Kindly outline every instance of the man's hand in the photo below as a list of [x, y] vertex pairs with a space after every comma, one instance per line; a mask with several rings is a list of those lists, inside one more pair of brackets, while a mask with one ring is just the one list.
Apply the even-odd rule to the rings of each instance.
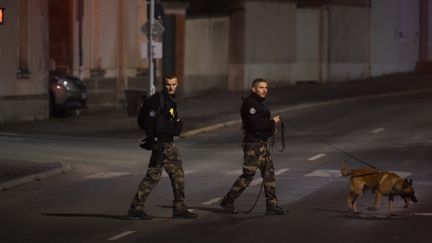
[[275, 124], [276, 124], [280, 123], [281, 119], [280, 120], [280, 116], [276, 116], [272, 118], [274, 120]]

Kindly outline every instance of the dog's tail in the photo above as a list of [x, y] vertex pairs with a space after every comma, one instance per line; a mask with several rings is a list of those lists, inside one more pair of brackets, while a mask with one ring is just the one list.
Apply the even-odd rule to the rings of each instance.
[[347, 161], [343, 161], [341, 164], [340, 171], [342, 176], [345, 177], [349, 176], [351, 175], [351, 171], [348, 168]]

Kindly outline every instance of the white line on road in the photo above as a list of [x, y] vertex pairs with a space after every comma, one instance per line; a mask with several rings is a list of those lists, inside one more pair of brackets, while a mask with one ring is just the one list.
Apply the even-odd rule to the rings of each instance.
[[[189, 175], [196, 172], [195, 170], [184, 170], [184, 174], [187, 175]], [[162, 177], [168, 177], [168, 175], [165, 170], [163, 170]]]
[[312, 161], [320, 158], [326, 156], [326, 154], [324, 153], [320, 154], [319, 154], [315, 156], [308, 158], [309, 161]]
[[305, 176], [312, 177], [339, 177], [340, 175], [340, 170], [316, 170], [310, 173], [305, 175]]
[[[261, 183], [262, 182], [262, 178], [256, 178], [258, 179], [254, 179], [250, 184], [251, 186], [255, 186]], [[287, 171], [289, 171], [289, 168], [282, 168], [284, 169], [280, 169], [276, 171], [275, 170], [275, 175], [279, 175]]]
[[381, 132], [385, 130], [385, 128], [375, 128], [377, 129], [373, 129], [373, 130], [369, 132], [372, 133], [376, 134]]
[[130, 172], [98, 172], [98, 173], [87, 176], [86, 177], [86, 178], [93, 179], [103, 179], [119, 177], [124, 176], [131, 174]]
[[0, 135], [11, 136], [17, 136], [20, 134], [14, 133], [10, 133], [0, 132]]
[[126, 231], [124, 232], [109, 238], [106, 240], [113, 241], [114, 241], [126, 236], [136, 232], [137, 231]]
[[[340, 177], [340, 170], [316, 170], [312, 172], [305, 175], [305, 176], [312, 177]], [[411, 173], [413, 172], [401, 171], [390, 171], [398, 175], [403, 178], [407, 177], [413, 174]]]
[[225, 175], [231, 176], [234, 175], [241, 175], [242, 173], [242, 169], [236, 169], [238, 170], [227, 171], [221, 172]]
[[288, 168], [285, 168], [275, 171], [275, 175], [279, 175], [285, 172], [291, 170]]
[[210, 205], [219, 201], [223, 198], [221, 197], [218, 197], [214, 198], [202, 203], [202, 205]]
[[432, 216], [432, 213], [415, 213], [415, 215], [422, 216]]

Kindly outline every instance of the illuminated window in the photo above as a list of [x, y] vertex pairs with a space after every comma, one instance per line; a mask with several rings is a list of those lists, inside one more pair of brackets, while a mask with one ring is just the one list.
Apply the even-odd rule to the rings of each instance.
[[0, 24], [3, 24], [4, 22], [4, 18], [5, 8], [0, 8]]

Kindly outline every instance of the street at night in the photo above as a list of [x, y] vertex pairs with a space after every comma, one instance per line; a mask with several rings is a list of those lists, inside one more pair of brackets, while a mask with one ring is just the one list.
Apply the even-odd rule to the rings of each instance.
[[[242, 153], [240, 148], [241, 130], [239, 125], [184, 139], [177, 140], [184, 164], [186, 176], [186, 202], [200, 217], [194, 220], [171, 218], [172, 193], [167, 176], [163, 177], [148, 199], [147, 212], [155, 217], [152, 221], [127, 220], [126, 212], [132, 196], [145, 173], [149, 153], [138, 148], [136, 141], [117, 139], [69, 138], [51, 136], [1, 135], [1, 157], [5, 160], [17, 160], [55, 162], [62, 162], [72, 166], [72, 171], [48, 179], [30, 183], [1, 192], [0, 204], [2, 219], [1, 235], [5, 242], [94, 242], [117, 239], [126, 242], [204, 241], [209, 242], [287, 241], [294, 242], [384, 242], [405, 241], [428, 242], [431, 236], [432, 197], [430, 190], [432, 183], [430, 160], [432, 137], [429, 127], [432, 117], [428, 111], [432, 102], [430, 92], [341, 102], [325, 105], [318, 105], [281, 114], [286, 123], [285, 131], [287, 147], [284, 153], [273, 152], [279, 204], [290, 211], [287, 216], [266, 216], [263, 194], [254, 210], [249, 214], [230, 215], [222, 213], [219, 205], [221, 198], [241, 171]], [[404, 210], [401, 198], [395, 199], [396, 216], [389, 217], [386, 196], [379, 211], [368, 211], [373, 204], [373, 193], [366, 192], [357, 205], [362, 214], [354, 215], [348, 209], [344, 200], [349, 187], [349, 179], [340, 176], [339, 167], [342, 161], [347, 160], [350, 168], [365, 166], [317, 139], [314, 135], [332, 145], [384, 170], [394, 171], [403, 177], [408, 176], [413, 179], [418, 202]], [[258, 193], [261, 181], [258, 173], [251, 185], [236, 202], [236, 207], [241, 211], [245, 211], [251, 207]], [[307, 134], [289, 124], [293, 124], [315, 135]]]

